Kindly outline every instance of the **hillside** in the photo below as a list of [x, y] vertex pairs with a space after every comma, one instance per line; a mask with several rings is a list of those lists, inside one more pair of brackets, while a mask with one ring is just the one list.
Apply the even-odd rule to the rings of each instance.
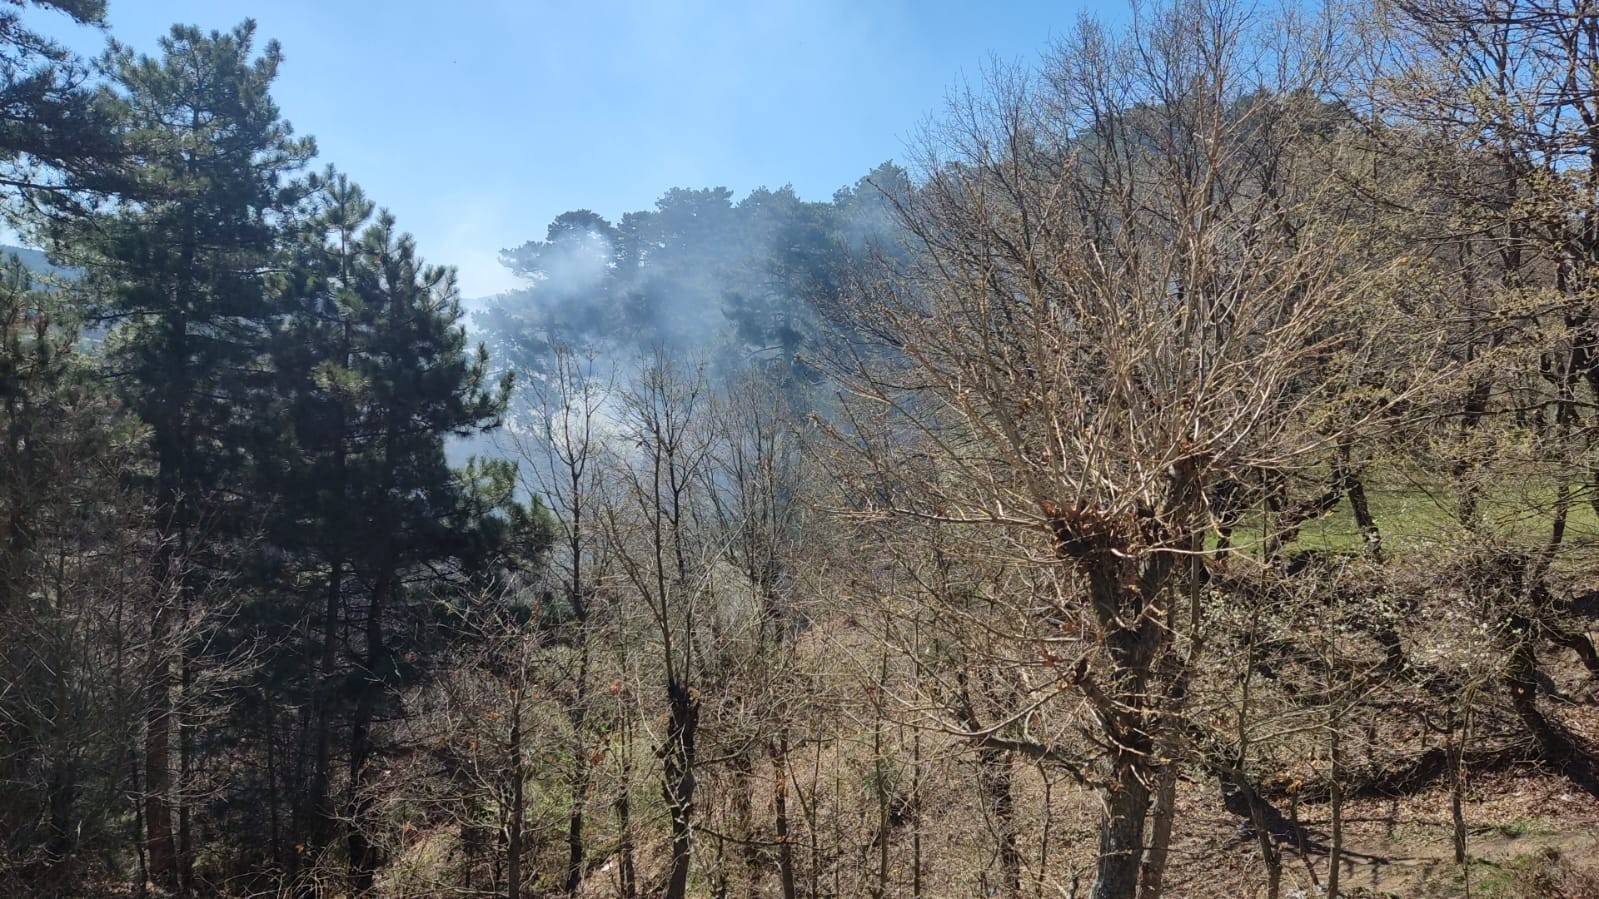
[[[146, 30], [162, 5], [120, 0], [0, 1], [0, 209], [67, 270], [28, 250], [0, 276], [0, 897], [159, 899], [1376, 899], [1599, 898], [1599, 0], [1153, 0], [1061, 20], [1067, 4], [584, 4], [345, 4], [189, 3], [203, 24]], [[1036, 59], [991, 63], [945, 95], [888, 163], [878, 153], [916, 87], [1019, 18]]]

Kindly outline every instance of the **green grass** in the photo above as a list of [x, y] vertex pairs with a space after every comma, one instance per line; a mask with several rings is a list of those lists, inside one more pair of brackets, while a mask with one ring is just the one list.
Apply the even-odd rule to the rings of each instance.
[[1474, 826], [1470, 828], [1470, 833], [1479, 836], [1486, 836], [1496, 835], [1511, 839], [1516, 839], [1531, 835], [1548, 835], [1560, 832], [1554, 821], [1543, 818], [1527, 818], [1517, 817], [1497, 823]]
[[[1466, 537], [1456, 517], [1456, 496], [1451, 486], [1441, 478], [1429, 478], [1422, 474], [1388, 470], [1368, 475], [1366, 489], [1368, 503], [1381, 535], [1383, 547], [1389, 554], [1402, 555], [1462, 544]], [[1482, 533], [1489, 544], [1530, 549], [1545, 544], [1551, 535], [1558, 490], [1549, 478], [1528, 478], [1517, 482], [1507, 478], [1484, 487], [1479, 504]], [[1573, 484], [1570, 491], [1559, 566], [1567, 570], [1590, 570], [1599, 564], [1599, 516], [1593, 507], [1591, 488]], [[1363, 551], [1362, 537], [1347, 496], [1331, 512], [1305, 522], [1290, 548], [1354, 554]], [[1235, 534], [1235, 543], [1245, 547], [1253, 541], [1247, 525]]]
[[1534, 834], [1551, 834], [1558, 831], [1551, 822], [1545, 819], [1515, 818], [1498, 824], [1496, 830], [1501, 834], [1509, 838], [1518, 838]]
[[1434, 899], [1467, 895], [1466, 878], [1470, 878], [1469, 895], [1477, 899], [1541, 899], [1548, 896], [1590, 896], [1596, 884], [1591, 877], [1580, 874], [1565, 862], [1558, 851], [1546, 849], [1538, 852], [1515, 856], [1500, 863], [1475, 858], [1471, 859], [1464, 873], [1457, 866], [1448, 873], [1431, 879], [1421, 887], [1419, 896]]

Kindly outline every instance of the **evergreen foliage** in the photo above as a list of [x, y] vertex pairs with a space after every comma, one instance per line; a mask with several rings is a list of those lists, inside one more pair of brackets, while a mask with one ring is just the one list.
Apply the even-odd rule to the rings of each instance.
[[[1592, 0], [1389, 0], [1352, 6], [1161, 0], [1115, 30], [1085, 19], [1035, 71], [999, 66], [927, 130], [914, 173], [886, 162], [820, 203], [774, 189], [674, 188], [616, 221], [576, 208], [500, 259], [523, 282], [468, 322], [453, 268], [429, 263], [400, 222], [293, 130], [272, 96], [285, 54], [247, 21], [226, 32], [175, 25], [148, 56], [114, 41], [90, 63], [27, 23], [105, 29], [103, 0], [0, 0], [0, 216], [35, 252], [0, 257], [0, 896], [751, 896], [1281, 895], [1294, 884], [1333, 897], [1355, 858], [1389, 869], [1387, 856], [1345, 852], [1346, 800], [1447, 791], [1457, 879], [1470, 885], [1483, 841], [1472, 779], [1489, 770], [1557, 783], [1560, 810], [1498, 824], [1507, 839], [1599, 815], [1599, 650], [1592, 641], [1599, 528], [1599, 5]], [[1538, 895], [1595, 895], [1575, 861], [1547, 854], [1494, 868]]]

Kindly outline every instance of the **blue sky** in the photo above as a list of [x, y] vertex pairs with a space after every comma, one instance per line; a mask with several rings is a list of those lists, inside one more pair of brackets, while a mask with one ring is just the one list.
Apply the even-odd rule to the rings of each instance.
[[[389, 0], [109, 0], [111, 33], [139, 50], [154, 50], [156, 39], [176, 20], [218, 30], [253, 16], [262, 36], [279, 39], [287, 57], [274, 95], [297, 131], [317, 136], [322, 164], [334, 162], [395, 213], [430, 261], [457, 265], [467, 297], [491, 294], [516, 283], [497, 263], [498, 250], [543, 235], [545, 225], [561, 211], [587, 207], [609, 217], [650, 206], [669, 187], [729, 186], [740, 196], [754, 187], [790, 184], [806, 199], [824, 199], [884, 160], [903, 157], [906, 142], [962, 76], [977, 77], [988, 58], [1032, 61], [1093, 2], [1030, 0], [721, 0]], [[49, 27], [82, 51], [95, 51], [102, 39], [92, 31], [69, 35]]]

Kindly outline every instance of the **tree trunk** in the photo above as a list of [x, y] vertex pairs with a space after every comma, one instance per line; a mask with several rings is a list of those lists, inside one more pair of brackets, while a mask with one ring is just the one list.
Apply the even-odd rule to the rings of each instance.
[[1456, 865], [1465, 865], [1467, 857], [1467, 842], [1468, 836], [1464, 811], [1464, 767], [1462, 763], [1462, 747], [1456, 746], [1451, 753], [1452, 757], [1451, 786], [1451, 818], [1453, 829], [1453, 846]]
[[56, 754], [52, 761], [47, 790], [48, 804], [47, 841], [48, 865], [53, 879], [62, 884], [72, 883], [74, 863], [77, 859], [78, 837], [75, 809], [77, 792], [75, 764], [64, 754]]
[[1248, 805], [1249, 816], [1267, 873], [1268, 881], [1266, 895], [1266, 899], [1279, 899], [1281, 884], [1281, 853], [1274, 840], [1273, 828], [1268, 825], [1265, 804], [1259, 794], [1251, 785], [1243, 792]]
[[[584, 811], [590, 782], [590, 765], [588, 745], [585, 739], [590, 673], [592, 658], [587, 606], [582, 577], [582, 548], [579, 527], [581, 520], [580, 509], [575, 509], [569, 543], [573, 576], [570, 600], [578, 631], [579, 663], [573, 703], [568, 715], [573, 734], [572, 749], [572, 776], [567, 833], [568, 857], [564, 888], [568, 897], [576, 897], [584, 876]], [[573, 473], [573, 497], [579, 495], [578, 474]]]
[[[187, 790], [194, 781], [193, 726], [184, 726], [184, 714], [192, 692], [195, 673], [191, 649], [185, 639], [179, 651], [180, 663], [179, 694], [173, 708], [173, 716], [178, 732], [178, 780], [175, 792], [178, 815], [177, 859], [180, 891], [181, 895], [191, 895], [193, 891], [193, 871], [194, 851], [192, 825], [192, 806]], [[185, 590], [182, 621], [186, 624], [193, 619], [189, 593]]]
[[149, 632], [150, 659], [146, 682], [145, 739], [146, 838], [151, 880], [166, 890], [178, 887], [179, 863], [174, 834], [171, 801], [174, 784], [171, 766], [175, 676], [171, 648], [176, 628], [177, 594], [183, 590], [181, 560], [176, 543], [183, 513], [181, 493], [177, 483], [176, 462], [180, 451], [158, 435], [159, 468], [157, 508], [161, 521], [156, 535], [157, 545], [152, 559], [155, 592]]
[[1344, 446], [1340, 448], [1344, 474], [1344, 482], [1345, 492], [1349, 499], [1352, 511], [1362, 535], [1363, 546], [1368, 557], [1374, 560], [1380, 560], [1382, 556], [1381, 533], [1373, 515], [1364, 488], [1363, 480], [1356, 474], [1351, 466], [1349, 446]]
[[1012, 788], [1012, 773], [1008, 754], [1000, 750], [986, 749], [979, 752], [979, 784], [984, 793], [983, 799], [988, 812], [995, 839], [1000, 869], [999, 896], [1014, 899], [1020, 895], [1021, 858], [1016, 839], [1015, 806]]
[[673, 682], [668, 687], [669, 718], [666, 745], [662, 748], [665, 780], [663, 792], [671, 819], [671, 861], [663, 899], [685, 899], [691, 858], [693, 810], [693, 795], [696, 784], [695, 759], [695, 741], [699, 712], [698, 699], [691, 688]]
[[347, 804], [349, 869], [353, 890], [358, 894], [370, 893], [378, 864], [377, 851], [369, 836], [373, 803], [368, 791], [372, 746], [371, 731], [379, 701], [385, 688], [384, 673], [388, 669], [387, 651], [384, 643], [382, 617], [393, 581], [392, 572], [382, 572], [375, 580], [367, 615], [366, 632], [366, 676], [352, 721], [349, 766], [349, 791]]
[[739, 838], [742, 842], [740, 851], [744, 878], [744, 895], [749, 899], [758, 899], [760, 892], [760, 882], [763, 865], [753, 816], [754, 762], [750, 751], [746, 750], [737, 753], [729, 762], [734, 776], [733, 793], [732, 797], [734, 825]]
[[[1104, 687], [1095, 682], [1085, 657], [1071, 678], [1094, 708], [1102, 732], [1110, 749], [1104, 787], [1099, 853], [1092, 899], [1136, 899], [1145, 846], [1144, 833], [1149, 807], [1155, 748], [1149, 722], [1161, 706], [1149, 689], [1155, 662], [1168, 640], [1168, 626], [1157, 618], [1157, 599], [1167, 587], [1176, 556], [1165, 552], [1152, 552], [1137, 565], [1129, 565], [1107, 537], [1115, 528], [1098, 510], [1084, 507], [1062, 510], [1044, 502], [1043, 507], [1056, 540], [1056, 555], [1086, 576], [1089, 605], [1103, 632], [1103, 644], [1111, 662]], [[1167, 508], [1188, 508], [1201, 496], [1192, 464], [1174, 467]], [[1140, 519], [1152, 541], [1163, 529], [1152, 515]]]
[[172, 678], [166, 645], [171, 635], [170, 613], [164, 608], [157, 608], [151, 624], [151, 662], [146, 691], [146, 721], [144, 747], [146, 843], [150, 880], [168, 890], [176, 887], [178, 867], [170, 800], [173, 783], [171, 768], [171, 748]]
[[343, 567], [340, 561], [335, 560], [330, 567], [322, 626], [322, 644], [318, 680], [315, 692], [315, 737], [314, 760], [306, 804], [312, 818], [311, 848], [320, 849], [330, 840], [337, 825], [338, 814], [331, 799], [331, 778], [332, 714], [335, 701], [337, 652], [342, 604]]
[[616, 810], [620, 835], [618, 850], [619, 857], [619, 879], [622, 899], [636, 899], [637, 893], [634, 854], [633, 826], [630, 811], [630, 800], [632, 761], [630, 742], [632, 735], [624, 712], [622, 742], [623, 748], [620, 753], [621, 767], [621, 780], [616, 805]]
[[146, 832], [145, 819], [147, 807], [141, 796], [141, 788], [138, 751], [130, 745], [127, 751], [129, 774], [129, 782], [134, 800], [132, 804], [134, 827], [131, 840], [137, 857], [140, 888], [141, 895], [144, 891], [144, 885], [153, 879], [147, 856], [149, 845], [145, 837]]
[[[567, 867], [563, 889], [569, 897], [575, 897], [583, 881], [585, 853], [583, 839], [585, 820], [584, 810], [589, 786], [589, 762], [583, 740], [578, 736], [574, 741], [573, 768], [567, 831], [568, 854]], [[580, 725], [580, 716], [573, 722]]]
[[[1548, 719], [1537, 706], [1538, 674], [1533, 646], [1528, 636], [1522, 636], [1512, 650], [1504, 676], [1510, 690], [1513, 707], [1538, 744], [1544, 760], [1578, 786], [1593, 795], [1599, 795], [1599, 763], [1577, 737], [1561, 725]], [[1530, 625], [1523, 621], [1515, 624], [1530, 634]]]
[[1176, 808], [1176, 791], [1179, 769], [1175, 760], [1169, 760], [1160, 767], [1152, 812], [1152, 830], [1150, 843], [1142, 869], [1139, 899], [1160, 899], [1164, 888], [1164, 874], [1167, 864]]
[[1327, 899], [1338, 899], [1341, 872], [1343, 841], [1343, 810], [1341, 720], [1335, 715], [1332, 722], [1329, 749], [1329, 760], [1331, 836], [1328, 857], [1329, 869], [1327, 885]]
[[282, 829], [279, 797], [289, 791], [280, 791], [280, 779], [278, 757], [278, 721], [273, 697], [265, 696], [262, 701], [266, 719], [266, 746], [268, 790], [270, 857], [275, 868], [281, 870], [285, 868], [283, 854]]
[[512, 804], [508, 826], [507, 857], [507, 899], [520, 899], [522, 874], [521, 867], [523, 848], [523, 824], [525, 808], [524, 789], [525, 776], [522, 743], [522, 701], [520, 691], [513, 705], [510, 739]]
[[783, 899], [797, 899], [787, 802], [788, 786], [787, 743], [786, 735], [780, 734], [770, 747], [770, 753], [773, 764], [774, 790], [773, 798], [774, 810], [774, 827], [777, 844], [779, 875]]
[[1145, 822], [1150, 803], [1150, 795], [1140, 764], [1126, 752], [1115, 752], [1114, 766], [1101, 797], [1104, 810], [1100, 828], [1099, 854], [1095, 881], [1092, 893], [1093, 899], [1134, 899], [1137, 893], [1144, 842]]
[[1581, 630], [1571, 630], [1550, 626], [1551, 636], [1556, 644], [1574, 651], [1590, 674], [1599, 676], [1599, 652], [1585, 632]]

